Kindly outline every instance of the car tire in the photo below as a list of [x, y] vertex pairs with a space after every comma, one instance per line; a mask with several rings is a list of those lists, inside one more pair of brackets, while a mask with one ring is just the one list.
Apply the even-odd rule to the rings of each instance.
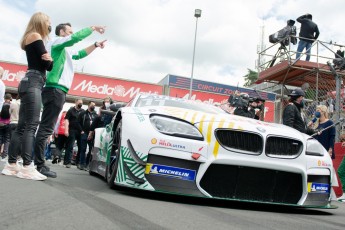
[[114, 156], [116, 158], [107, 166], [106, 175], [106, 179], [109, 186], [109, 187], [113, 189], [116, 188], [115, 182], [114, 182], [116, 177], [118, 166], [118, 160], [120, 156], [121, 141], [122, 125], [122, 121], [120, 121], [117, 126], [114, 134], [113, 145], [110, 158], [111, 160]]

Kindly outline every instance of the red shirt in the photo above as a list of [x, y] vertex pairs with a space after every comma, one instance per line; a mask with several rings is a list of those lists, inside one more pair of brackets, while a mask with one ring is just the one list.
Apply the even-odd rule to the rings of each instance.
[[64, 135], [65, 131], [65, 116], [67, 112], [65, 111], [63, 112], [62, 113], [60, 119], [58, 122], [58, 125], [57, 134], [62, 135]]

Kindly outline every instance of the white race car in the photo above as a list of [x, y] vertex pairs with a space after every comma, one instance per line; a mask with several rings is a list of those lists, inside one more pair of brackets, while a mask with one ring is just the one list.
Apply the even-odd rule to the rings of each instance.
[[210, 198], [318, 208], [333, 208], [330, 197], [332, 182], [335, 176], [330, 156], [318, 141], [292, 128], [279, 124], [265, 122], [229, 114], [217, 107], [198, 102], [157, 95], [145, 95], [139, 94], [125, 107], [120, 108], [109, 125], [104, 128], [96, 129], [95, 142], [90, 163], [90, 174], [99, 174], [105, 177], [110, 187], [123, 186], [152, 191]]

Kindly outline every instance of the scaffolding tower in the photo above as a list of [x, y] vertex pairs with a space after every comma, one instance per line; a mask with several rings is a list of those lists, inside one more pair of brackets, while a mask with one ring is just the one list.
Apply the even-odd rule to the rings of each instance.
[[[275, 113], [276, 117], [275, 122], [280, 122], [283, 109], [287, 103], [288, 95], [291, 89], [298, 87], [302, 88], [306, 93], [307, 106], [305, 108], [306, 115], [310, 120], [315, 111], [316, 105], [323, 104], [327, 105], [330, 110], [331, 120], [338, 121], [340, 117], [344, 117], [344, 87], [343, 82], [345, 75], [345, 69], [333, 64], [335, 58], [340, 58], [339, 53], [345, 46], [337, 44], [324, 42], [318, 40], [313, 43], [311, 50], [311, 57], [310, 61], [304, 61], [306, 54], [303, 52], [298, 60], [296, 58], [296, 52], [290, 41], [288, 46], [282, 47], [281, 41], [276, 43], [258, 53], [260, 60], [267, 59], [268, 61], [258, 66], [258, 79], [254, 88], [262, 90], [273, 91], [280, 95], [276, 105], [276, 109]], [[344, 128], [338, 125], [337, 130], [336, 141]]]

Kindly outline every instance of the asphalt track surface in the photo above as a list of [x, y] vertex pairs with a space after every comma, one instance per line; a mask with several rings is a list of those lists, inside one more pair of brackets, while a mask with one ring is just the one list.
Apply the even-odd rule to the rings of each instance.
[[[65, 230], [76, 229], [80, 230], [127, 229], [251, 229], [259, 230], [264, 229], [280, 229], [309, 230], [325, 229], [329, 230], [336, 229], [345, 229], [345, 203], [333, 202], [339, 209], [300, 209], [277, 206], [224, 201], [177, 196], [129, 189], [111, 190], [101, 177], [90, 176], [88, 172], [79, 170], [74, 166], [69, 169], [48, 163], [52, 170], [57, 171], [58, 177], [41, 182], [0, 175], [0, 230], [24, 230], [28, 229], [43, 230], [50, 230], [61, 229]], [[5, 162], [0, 162], [1, 171]]]

